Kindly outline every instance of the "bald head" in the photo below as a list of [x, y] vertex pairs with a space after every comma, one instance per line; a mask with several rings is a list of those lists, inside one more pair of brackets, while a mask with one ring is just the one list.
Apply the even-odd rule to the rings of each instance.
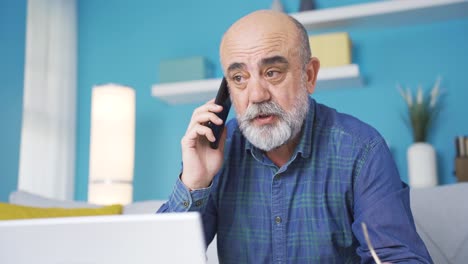
[[237, 48], [249, 50], [260, 46], [263, 42], [268, 42], [275, 46], [282, 45], [289, 46], [289, 52], [295, 53], [299, 58], [303, 68], [307, 65], [311, 57], [309, 42], [307, 32], [301, 23], [284, 13], [270, 10], [261, 10], [249, 14], [236, 21], [226, 32], [223, 37], [220, 47], [220, 56], [222, 64], [225, 56], [232, 48]]

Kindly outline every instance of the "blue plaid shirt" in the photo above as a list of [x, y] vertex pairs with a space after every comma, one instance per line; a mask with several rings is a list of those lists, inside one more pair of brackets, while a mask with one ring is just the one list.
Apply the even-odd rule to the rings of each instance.
[[157, 212], [174, 212], [197, 211], [202, 215], [206, 240], [210, 242], [217, 233], [218, 253], [220, 263], [367, 263], [373, 263], [361, 229], [361, 221], [367, 224], [371, 240], [382, 261], [405, 263], [431, 263], [430, 257], [422, 241], [416, 232], [409, 204], [409, 189], [401, 180], [386, 143], [376, 130], [354, 118], [317, 103], [310, 97], [310, 110], [305, 121], [300, 142], [290, 160], [283, 166], [279, 168], [260, 150], [247, 141], [239, 130], [236, 120], [232, 120], [227, 124], [228, 136], [225, 147], [225, 159], [223, 167], [208, 188], [190, 192], [179, 179], [168, 201]]

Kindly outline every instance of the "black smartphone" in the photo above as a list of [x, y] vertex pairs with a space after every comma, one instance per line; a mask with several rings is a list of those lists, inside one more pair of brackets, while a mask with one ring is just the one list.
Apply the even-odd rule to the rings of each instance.
[[217, 149], [219, 145], [219, 141], [224, 128], [229, 111], [230, 111], [231, 103], [227, 82], [225, 78], [223, 78], [215, 99], [215, 104], [223, 106], [223, 111], [215, 114], [224, 121], [222, 125], [217, 125], [209, 121], [206, 125], [211, 128], [216, 139], [215, 142], [210, 142], [210, 148]]

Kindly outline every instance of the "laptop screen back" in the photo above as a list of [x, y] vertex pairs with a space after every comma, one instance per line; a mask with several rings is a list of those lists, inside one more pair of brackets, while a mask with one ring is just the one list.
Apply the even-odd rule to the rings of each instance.
[[200, 217], [198, 213], [169, 213], [171, 214], [139, 215], [100, 216], [7, 221], [0, 221], [0, 264], [28, 264], [32, 263], [41, 264], [126, 264], [133, 263], [137, 264], [156, 263], [206, 263], [205, 246]]

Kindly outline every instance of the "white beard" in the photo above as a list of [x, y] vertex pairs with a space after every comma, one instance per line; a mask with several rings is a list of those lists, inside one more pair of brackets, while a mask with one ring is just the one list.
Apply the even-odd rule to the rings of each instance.
[[[240, 129], [245, 137], [256, 147], [264, 151], [269, 151], [281, 146], [298, 135], [309, 110], [308, 93], [303, 83], [302, 86], [302, 93], [298, 94], [290, 112], [284, 111], [277, 103], [273, 101], [251, 104], [243, 115], [238, 115], [237, 118]], [[260, 115], [275, 115], [278, 119], [277, 124], [270, 124], [258, 126], [253, 124], [253, 119]]]

